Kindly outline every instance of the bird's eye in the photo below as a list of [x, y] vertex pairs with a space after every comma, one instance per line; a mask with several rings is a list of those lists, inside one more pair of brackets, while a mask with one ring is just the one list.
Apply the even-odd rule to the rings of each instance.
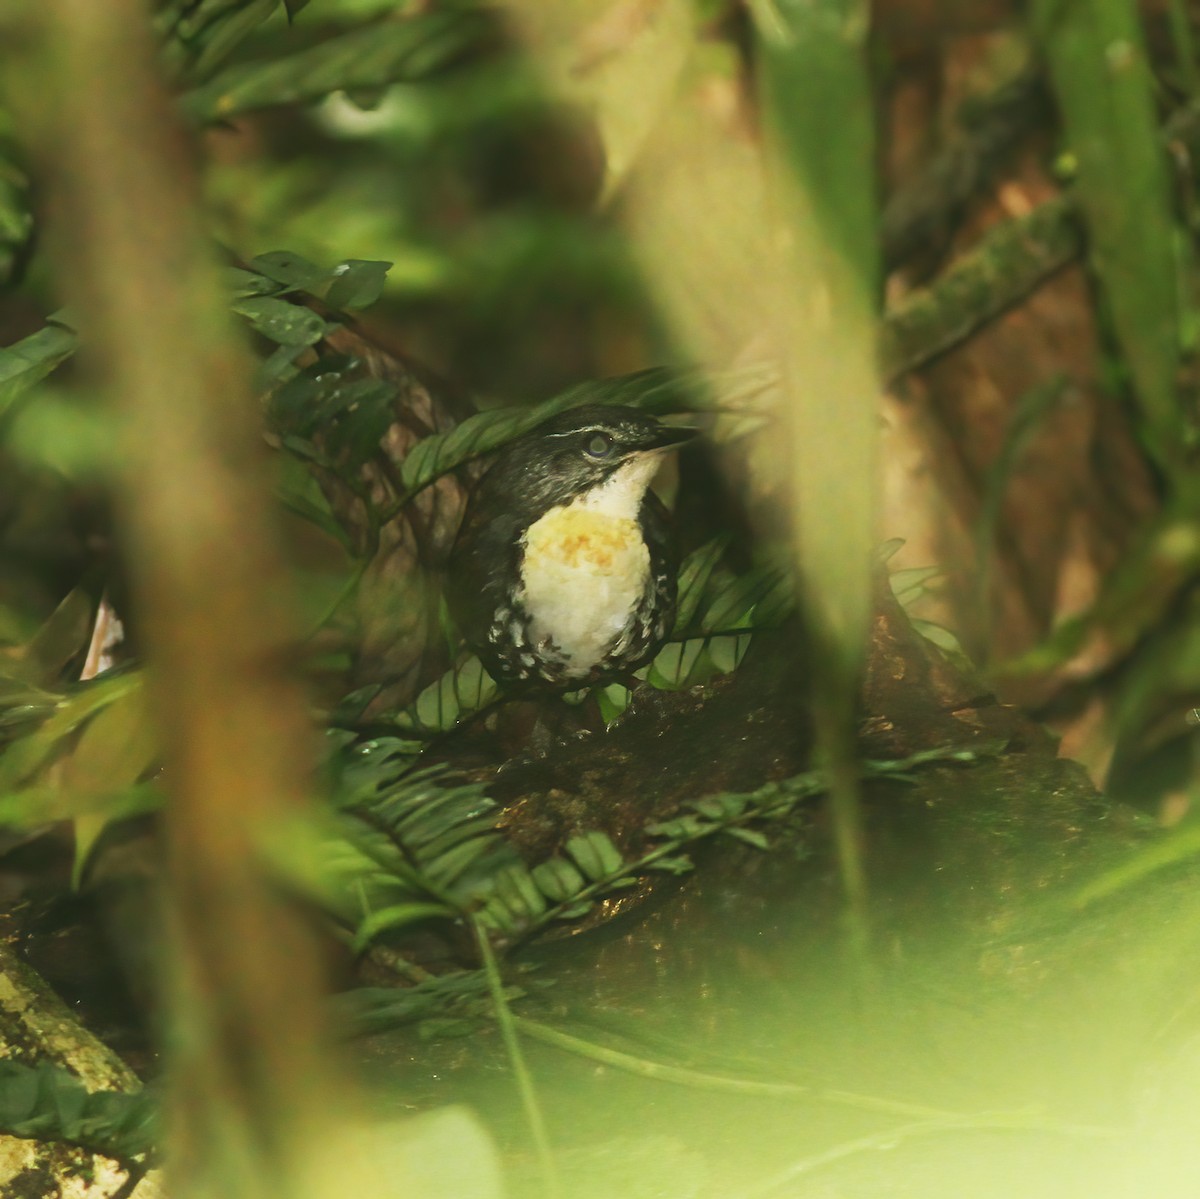
[[614, 446], [613, 439], [609, 435], [602, 433], [596, 433], [590, 438], [585, 447], [586, 454], [591, 458], [601, 459], [610, 455]]

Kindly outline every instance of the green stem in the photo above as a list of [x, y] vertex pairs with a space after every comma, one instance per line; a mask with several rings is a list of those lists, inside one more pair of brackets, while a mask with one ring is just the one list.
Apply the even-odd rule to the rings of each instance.
[[487, 979], [497, 1022], [509, 1058], [525, 1112], [541, 1171], [545, 1199], [561, 1199], [561, 1185], [541, 1105], [517, 1036], [517, 1018], [513, 1016], [504, 993], [503, 983], [487, 930], [477, 915], [471, 915], [471, 924]]
[[836, 1104], [869, 1111], [943, 1121], [964, 1119], [959, 1114], [923, 1105], [902, 1102], [836, 1089], [816, 1088], [799, 1084], [781, 1083], [731, 1077], [671, 1065], [639, 1057], [591, 1042], [525, 1017], [510, 1016], [516, 1030], [535, 1040], [643, 1078], [697, 1088], [746, 1096], [789, 1099]]
[[1108, 1138], [1120, 1134], [1118, 1129], [1047, 1122], [1035, 1112], [1016, 1111], [955, 1116], [918, 1122], [888, 1129], [843, 1143], [798, 1161], [741, 1194], [737, 1199], [761, 1199], [780, 1190], [800, 1177], [859, 1154], [890, 1149], [900, 1141], [915, 1137], [977, 1129], [1014, 1130], [1036, 1129], [1073, 1135]]

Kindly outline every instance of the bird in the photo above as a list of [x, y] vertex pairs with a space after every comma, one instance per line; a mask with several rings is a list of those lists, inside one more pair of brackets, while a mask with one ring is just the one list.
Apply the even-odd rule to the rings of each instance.
[[473, 489], [448, 560], [448, 607], [465, 640], [497, 682], [573, 690], [612, 678], [625, 678], [656, 655], [673, 629], [676, 609], [678, 559], [669, 511], [649, 487], [666, 453], [694, 437], [696, 429], [671, 426], [633, 408], [591, 403], [561, 412], [501, 449]]

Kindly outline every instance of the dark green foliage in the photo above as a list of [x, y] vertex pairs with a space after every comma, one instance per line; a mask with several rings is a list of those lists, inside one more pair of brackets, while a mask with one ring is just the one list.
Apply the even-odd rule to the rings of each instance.
[[184, 111], [198, 121], [223, 120], [257, 108], [311, 101], [340, 90], [357, 91], [381, 88], [393, 83], [418, 81], [447, 68], [481, 45], [494, 25], [483, 13], [469, 10], [432, 8], [424, 12], [372, 24], [291, 54], [230, 66], [182, 98]]
[[639, 407], [656, 414], [691, 408], [697, 404], [698, 381], [694, 375], [664, 368], [652, 368], [627, 375], [581, 383], [544, 402], [528, 407], [482, 412], [470, 418], [449, 432], [424, 439], [404, 460], [402, 476], [409, 493], [413, 494], [462, 464], [498, 449], [561, 411], [591, 403], [621, 404]]
[[[472, 1029], [491, 1015], [491, 1003], [488, 994], [488, 982], [482, 970], [448, 973], [426, 978], [410, 986], [395, 988], [362, 987], [335, 996], [332, 1003], [333, 1018], [338, 1031], [349, 1037], [364, 1035], [411, 1023], [432, 1022], [425, 1025], [431, 1033], [442, 1036], [457, 1030]], [[522, 994], [516, 987], [507, 991], [512, 999]]]
[[250, 34], [263, 22], [278, 12], [291, 16], [302, 9], [308, 0], [167, 0], [162, 0], [156, 11], [154, 23], [163, 40], [163, 54], [167, 67], [185, 79], [203, 79], [215, 68]]
[[[30, 206], [27, 176], [18, 164], [7, 139], [0, 135], [0, 289], [14, 281], [25, 258], [33, 231], [33, 218]], [[0, 131], [5, 123], [4, 113], [0, 109]]]
[[125, 1161], [143, 1156], [154, 1148], [159, 1132], [159, 1105], [156, 1095], [147, 1090], [133, 1092], [89, 1091], [75, 1075], [45, 1062], [33, 1067], [7, 1060], [0, 1062], [0, 1130], [15, 1136], [67, 1142]]

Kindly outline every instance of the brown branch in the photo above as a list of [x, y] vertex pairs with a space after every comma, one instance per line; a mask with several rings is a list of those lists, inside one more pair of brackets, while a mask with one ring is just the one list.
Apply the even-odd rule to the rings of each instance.
[[898, 188], [886, 204], [881, 223], [882, 253], [885, 269], [893, 270], [925, 246], [948, 233], [971, 198], [988, 184], [998, 168], [1034, 123], [1043, 117], [1048, 108], [1048, 98], [1040, 73], [1028, 67], [987, 96], [964, 105], [958, 116], [959, 131], [910, 183]]
[[880, 361], [883, 376], [889, 383], [965, 340], [1005, 310], [1026, 297], [1056, 271], [1083, 253], [1084, 232], [1073, 201], [1065, 196], [1043, 203], [1027, 216], [993, 227], [973, 250], [963, 255], [930, 286], [912, 292], [886, 314], [880, 336]]

